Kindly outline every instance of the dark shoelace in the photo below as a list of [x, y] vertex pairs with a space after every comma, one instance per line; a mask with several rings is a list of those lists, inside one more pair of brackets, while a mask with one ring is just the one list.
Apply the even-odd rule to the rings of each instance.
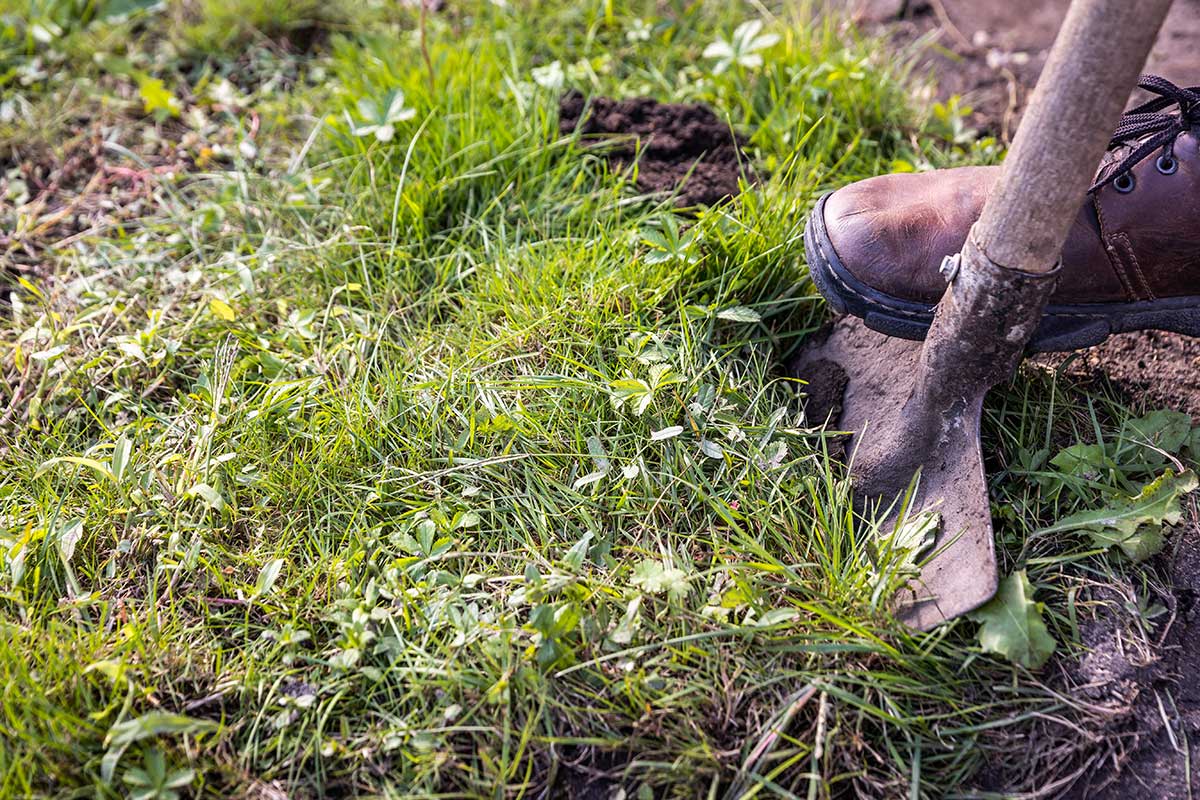
[[[1183, 88], [1159, 76], [1146, 74], [1139, 78], [1138, 87], [1159, 96], [1130, 110], [1122, 116], [1109, 144], [1110, 149], [1148, 137], [1113, 166], [1105, 170], [1103, 177], [1095, 182], [1089, 191], [1093, 192], [1125, 175], [1127, 171], [1155, 149], [1163, 147], [1159, 165], [1174, 164], [1173, 146], [1177, 136], [1195, 126], [1200, 126], [1200, 86]], [[1162, 110], [1178, 105], [1180, 114], [1166, 113]]]

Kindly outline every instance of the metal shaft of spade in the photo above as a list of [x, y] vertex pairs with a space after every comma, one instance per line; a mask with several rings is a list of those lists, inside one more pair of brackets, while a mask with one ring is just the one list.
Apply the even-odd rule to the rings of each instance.
[[1120, 115], [1170, 5], [1170, 0], [1073, 0], [996, 185], [960, 254], [947, 261], [948, 287], [923, 345], [914, 345], [841, 323], [828, 338], [822, 358], [841, 362], [850, 381], [843, 403], [843, 427], [855, 431], [851, 472], [859, 499], [888, 506], [920, 476], [911, 510], [936, 512], [941, 518], [932, 557], [922, 565], [920, 578], [896, 600], [899, 614], [909, 624], [923, 629], [973, 609], [994, 595], [998, 581], [991, 519], [979, 440], [982, 400], [988, 389], [1013, 375], [1054, 287], [1061, 250]]

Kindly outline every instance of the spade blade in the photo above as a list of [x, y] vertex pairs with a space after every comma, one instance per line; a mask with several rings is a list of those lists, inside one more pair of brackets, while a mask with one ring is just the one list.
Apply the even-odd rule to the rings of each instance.
[[[896, 615], [911, 627], [927, 630], [944, 621], [973, 610], [994, 596], [998, 582], [993, 530], [980, 443], [980, 423], [984, 386], [973, 396], [953, 398], [947, 414], [936, 415], [940, 427], [937, 447], [928, 447], [920, 431], [928, 408], [912, 408], [913, 387], [921, 372], [922, 343], [893, 338], [868, 329], [857, 318], [843, 317], [807, 345], [795, 367], [795, 374], [837, 406], [838, 387], [843, 386], [837, 428], [853, 432], [848, 451], [857, 500], [864, 507], [876, 499], [882, 508], [891, 507], [919, 470], [920, 477], [908, 513], [912, 515], [927, 511], [938, 514], [941, 520], [918, 577], [893, 599]], [[856, 453], [883, 448], [901, 449], [884, 469], [857, 470]], [[810, 419], [826, 411], [809, 405]], [[890, 530], [898, 512], [885, 522], [883, 530]]]

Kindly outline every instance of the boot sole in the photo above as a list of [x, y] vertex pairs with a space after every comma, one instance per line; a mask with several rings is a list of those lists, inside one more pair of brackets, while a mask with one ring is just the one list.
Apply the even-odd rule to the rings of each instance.
[[[1032, 352], [1058, 352], [1078, 350], [1100, 344], [1112, 334], [1150, 329], [1200, 336], [1200, 297], [1190, 296], [1120, 303], [1048, 305], [1042, 320], [1026, 348]], [[837, 312], [861, 318], [867, 327], [884, 334], [911, 340], [924, 340], [932, 321], [936, 305], [903, 300], [874, 289], [855, 278], [839, 259], [829, 239], [824, 220], [825, 203], [831, 192], [820, 198], [806, 224], [805, 248], [811, 279], [831, 307]]]

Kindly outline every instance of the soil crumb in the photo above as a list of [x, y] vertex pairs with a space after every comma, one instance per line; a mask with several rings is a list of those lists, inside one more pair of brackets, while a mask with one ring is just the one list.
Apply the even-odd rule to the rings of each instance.
[[587, 98], [577, 91], [570, 91], [560, 100], [560, 132], [565, 135], [578, 131], [590, 139], [605, 143], [604, 152], [611, 164], [621, 168], [637, 163], [636, 184], [641, 191], [650, 194], [677, 192], [677, 205], [681, 207], [713, 204], [739, 193], [738, 178], [743, 172], [742, 140], [710, 109], [700, 104], [666, 104], [644, 97], [621, 100], [603, 97]]

